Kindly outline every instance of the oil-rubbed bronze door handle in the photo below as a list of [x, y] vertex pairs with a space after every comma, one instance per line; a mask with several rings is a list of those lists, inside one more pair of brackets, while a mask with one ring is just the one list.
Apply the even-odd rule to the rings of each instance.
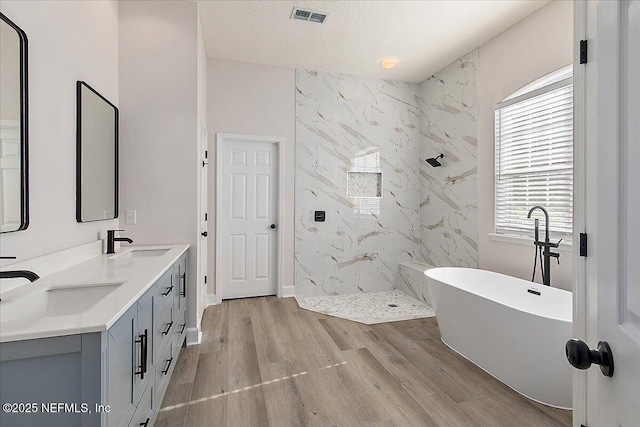
[[593, 350], [589, 349], [588, 345], [582, 341], [577, 339], [571, 339], [566, 343], [565, 350], [567, 359], [571, 365], [578, 369], [587, 369], [593, 364], [600, 365], [601, 372], [608, 377], [612, 377], [614, 372], [614, 363], [611, 349], [607, 342], [602, 341], [598, 343], [597, 349]]

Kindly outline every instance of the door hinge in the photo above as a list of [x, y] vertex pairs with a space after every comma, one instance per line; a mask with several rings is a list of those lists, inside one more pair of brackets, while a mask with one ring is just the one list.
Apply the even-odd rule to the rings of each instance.
[[204, 283], [207, 284], [207, 275], [205, 275], [204, 278]]
[[587, 257], [587, 246], [588, 238], [586, 233], [580, 233], [579, 238], [579, 255], [582, 257]]
[[208, 157], [208, 150], [205, 150], [205, 159], [209, 158]]
[[208, 219], [208, 213], [205, 213], [204, 220], [207, 221]]
[[581, 40], [580, 43], [580, 58], [579, 63], [582, 64], [586, 64], [588, 61], [588, 44], [587, 40]]

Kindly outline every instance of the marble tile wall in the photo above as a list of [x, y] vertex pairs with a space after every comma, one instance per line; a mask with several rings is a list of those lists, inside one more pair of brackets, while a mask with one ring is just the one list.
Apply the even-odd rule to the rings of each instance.
[[[477, 123], [478, 116], [477, 87], [478, 50], [473, 50], [422, 83], [417, 98], [420, 117], [420, 174], [421, 188], [420, 211], [420, 255], [422, 260], [434, 266], [477, 267], [478, 254], [477, 249]], [[443, 153], [445, 158], [440, 160], [442, 167], [433, 168], [423, 159], [434, 157]]]
[[[400, 262], [417, 260], [420, 252], [420, 217], [419, 210], [421, 187], [419, 159], [421, 155], [417, 98], [418, 85], [414, 84], [303, 70], [298, 70], [296, 78], [295, 263], [296, 295], [302, 297], [392, 290]], [[382, 173], [382, 198], [349, 198], [347, 191], [347, 171], [377, 171]], [[326, 222], [314, 222], [314, 210], [326, 210]]]

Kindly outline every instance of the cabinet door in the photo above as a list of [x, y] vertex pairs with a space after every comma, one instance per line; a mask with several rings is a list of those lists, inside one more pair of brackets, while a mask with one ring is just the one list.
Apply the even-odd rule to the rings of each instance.
[[137, 405], [140, 400], [150, 381], [154, 375], [152, 362], [153, 336], [153, 300], [156, 289], [153, 287], [138, 300], [136, 305], [137, 311], [136, 333], [134, 351], [135, 358], [134, 363], [135, 370], [133, 387], [134, 393], [134, 403]]
[[127, 425], [135, 410], [135, 405], [133, 392], [135, 348], [136, 314], [137, 308], [134, 304], [107, 332], [107, 370], [107, 385], [108, 403], [110, 410], [107, 414], [107, 426], [112, 427]]

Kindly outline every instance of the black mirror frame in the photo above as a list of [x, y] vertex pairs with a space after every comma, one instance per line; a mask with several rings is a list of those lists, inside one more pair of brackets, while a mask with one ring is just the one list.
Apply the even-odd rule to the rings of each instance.
[[21, 141], [20, 145], [21, 159], [21, 223], [19, 228], [15, 230], [0, 232], [5, 233], [19, 231], [27, 229], [29, 222], [29, 213], [28, 146], [28, 138], [29, 134], [28, 123], [28, 41], [26, 33], [8, 18], [4, 14], [0, 13], [0, 18], [17, 32], [20, 40], [20, 109]]
[[[76, 221], [80, 223], [84, 223], [117, 219], [119, 215], [118, 209], [119, 189], [119, 179], [118, 175], [119, 167], [119, 112], [118, 108], [84, 81], [76, 81], [76, 88], [77, 111], [76, 120]], [[82, 167], [82, 129], [81, 125], [82, 109], [82, 96], [81, 91], [83, 85], [114, 109], [115, 113], [115, 128], [114, 149], [115, 159], [114, 164], [115, 168], [114, 175], [115, 196], [114, 205], [114, 217], [108, 219], [82, 220], [81, 189]]]

